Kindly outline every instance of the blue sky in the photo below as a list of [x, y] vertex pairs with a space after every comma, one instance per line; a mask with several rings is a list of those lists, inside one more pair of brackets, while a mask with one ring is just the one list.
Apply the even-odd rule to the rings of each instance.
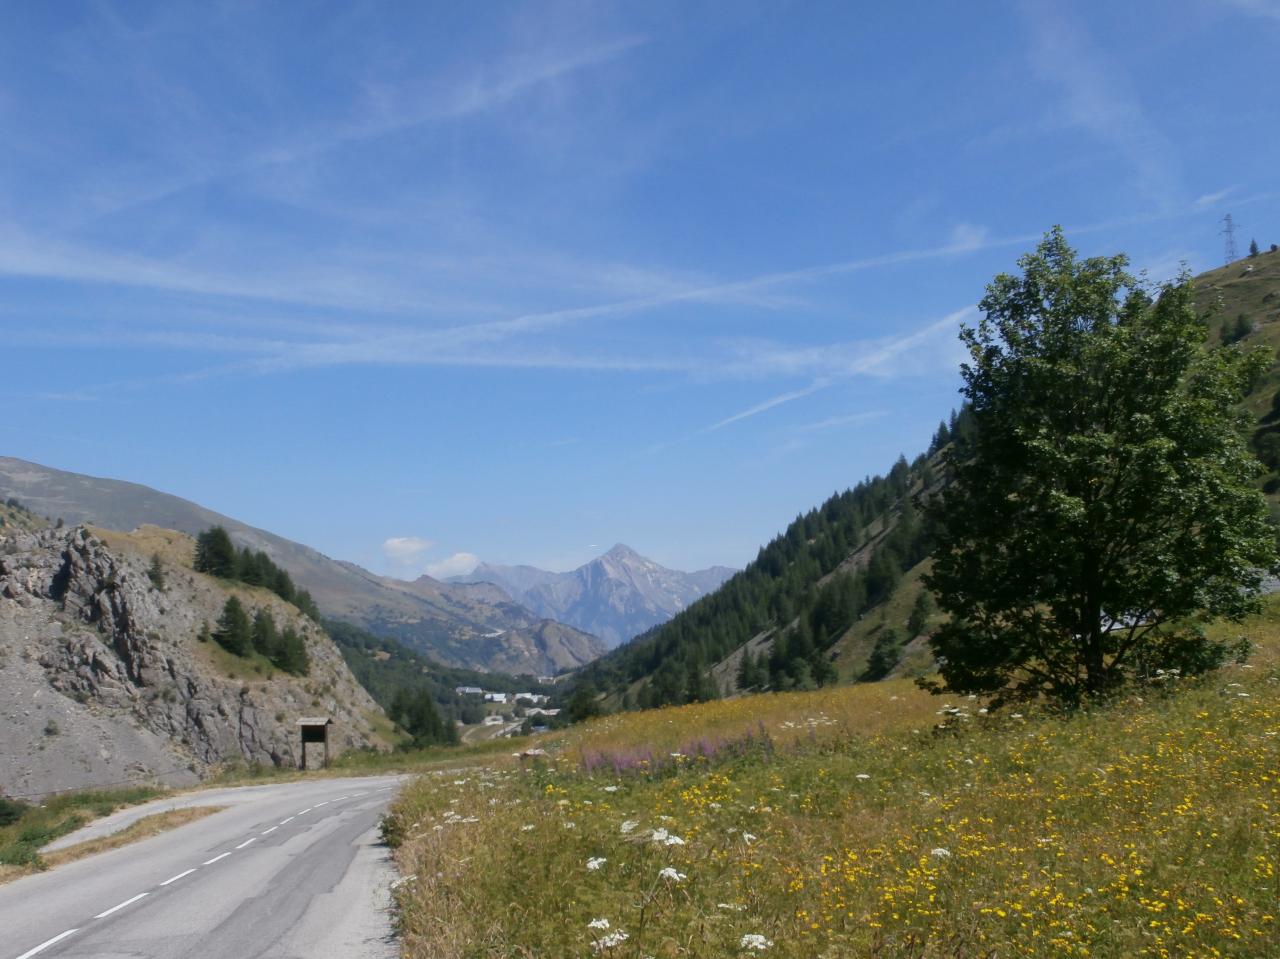
[[1126, 252], [1156, 280], [1221, 262], [1220, 218], [1232, 212], [1241, 244], [1280, 242], [1280, 114], [1275, 97], [1280, 1], [1168, 0], [1146, 3], [359, 3], [6, 3], [0, 42], [0, 403], [0, 452], [62, 468], [153, 485], [382, 572], [405, 576], [465, 569], [469, 556], [569, 569], [620, 540], [670, 566], [742, 565], [797, 513], [922, 447], [957, 400], [958, 330], [989, 280], [1058, 222], [1083, 254]]

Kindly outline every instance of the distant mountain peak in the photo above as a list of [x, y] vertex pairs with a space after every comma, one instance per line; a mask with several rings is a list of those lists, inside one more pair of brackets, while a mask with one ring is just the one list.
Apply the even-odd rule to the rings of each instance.
[[733, 575], [735, 571], [720, 566], [691, 573], [667, 569], [623, 543], [617, 543], [605, 553], [569, 572], [555, 573], [528, 567], [482, 563], [469, 575], [450, 579], [456, 583], [489, 582], [499, 587], [520, 604], [543, 616], [560, 620], [604, 639], [612, 647], [666, 620]]
[[630, 559], [628, 558], [640, 559], [644, 558], [632, 548], [622, 543], [617, 543], [606, 553], [602, 555], [605, 557], [620, 559]]

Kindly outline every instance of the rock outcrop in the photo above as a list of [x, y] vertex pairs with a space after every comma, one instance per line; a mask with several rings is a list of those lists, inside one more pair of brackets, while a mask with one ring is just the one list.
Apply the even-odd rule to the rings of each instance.
[[[0, 723], [0, 792], [18, 796], [40, 795], [64, 789], [153, 780], [175, 785], [195, 782], [213, 769], [229, 764], [297, 765], [299, 745], [294, 722], [302, 715], [326, 714], [335, 720], [334, 744], [340, 748], [385, 747], [373, 728], [382, 712], [352, 676], [329, 637], [294, 608], [264, 590], [229, 585], [194, 572], [179, 563], [164, 564], [163, 587], [149, 576], [150, 559], [130, 536], [83, 527], [16, 532], [0, 540]], [[235, 592], [250, 611], [266, 608], [281, 627], [291, 626], [303, 636], [312, 664], [308, 675], [300, 678], [274, 671], [263, 662], [239, 659], [199, 637], [205, 625], [216, 623], [229, 592]], [[191, 542], [175, 532], [151, 530], [149, 543], [161, 542], [180, 555]]]

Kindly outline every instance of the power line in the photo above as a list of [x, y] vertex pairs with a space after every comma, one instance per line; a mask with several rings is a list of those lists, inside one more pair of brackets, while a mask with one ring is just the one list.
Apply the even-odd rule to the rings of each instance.
[[1225, 263], [1227, 266], [1239, 258], [1235, 238], [1235, 225], [1231, 214], [1227, 213], [1221, 222], [1224, 223], [1224, 227], [1219, 233], [1225, 237]]

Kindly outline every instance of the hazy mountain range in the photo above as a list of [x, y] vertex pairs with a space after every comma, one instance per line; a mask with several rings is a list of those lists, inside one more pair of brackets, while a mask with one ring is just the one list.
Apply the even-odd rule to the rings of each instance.
[[611, 649], [676, 615], [694, 601], [717, 588], [737, 571], [720, 565], [691, 573], [667, 569], [620, 543], [601, 556], [572, 571], [557, 573], [523, 565], [511, 566], [482, 563], [472, 573], [449, 580], [458, 584], [492, 583], [533, 613], [569, 624], [603, 639]]
[[547, 674], [581, 665], [599, 656], [606, 648], [599, 638], [532, 612], [492, 585], [447, 584], [425, 576], [410, 582], [379, 576], [354, 564], [334, 560], [309, 547], [246, 524], [183, 499], [138, 484], [71, 473], [12, 458], [0, 457], [0, 501], [12, 496], [37, 514], [127, 532], [147, 523], [194, 535], [217, 524], [225, 527], [237, 545], [266, 553], [276, 564], [288, 570], [295, 582], [310, 592], [324, 615], [351, 622], [377, 634], [391, 637], [447, 665], [516, 673]]

